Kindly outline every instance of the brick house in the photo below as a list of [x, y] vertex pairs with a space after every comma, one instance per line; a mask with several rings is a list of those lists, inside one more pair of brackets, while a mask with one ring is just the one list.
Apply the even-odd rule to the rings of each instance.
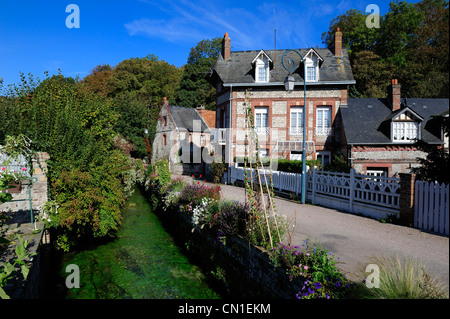
[[[295, 82], [295, 88], [291, 92], [285, 89], [285, 80], [290, 73], [283, 66], [282, 57], [285, 50], [265, 50], [231, 51], [231, 41], [226, 32], [223, 39], [222, 52], [211, 69], [209, 80], [217, 92], [216, 122], [218, 147], [216, 151], [221, 153], [227, 163], [233, 164], [236, 157], [244, 156], [245, 151], [245, 93], [249, 92], [252, 113], [255, 120], [255, 128], [260, 141], [259, 150], [262, 155], [274, 158], [301, 159], [303, 133], [302, 116], [306, 114], [306, 159], [320, 159], [324, 165], [329, 163], [333, 152], [340, 147], [341, 127], [340, 120], [337, 116], [340, 107], [347, 104], [347, 85], [355, 84], [347, 52], [342, 46], [342, 34], [338, 29], [335, 41], [335, 51], [331, 52], [328, 48], [306, 48], [298, 50], [305, 59], [307, 75], [303, 74], [304, 67], [299, 56], [289, 51], [284, 58], [284, 64], [289, 63], [289, 58], [296, 62], [296, 69], [292, 72]], [[306, 78], [306, 107], [304, 103], [303, 82]]]
[[215, 127], [215, 112], [206, 110], [202, 107], [196, 108], [192, 108], [169, 105], [168, 101], [164, 98], [158, 118], [155, 137], [153, 142], [151, 163], [154, 163], [160, 160], [168, 160], [171, 173], [180, 175], [205, 174], [207, 169], [208, 157], [211, 151], [211, 129]]
[[444, 138], [442, 126], [433, 116], [448, 114], [449, 106], [449, 99], [401, 98], [401, 86], [395, 78], [391, 82], [390, 93], [387, 98], [349, 98], [346, 106], [341, 106], [340, 115], [342, 119], [342, 152], [357, 173], [373, 175], [384, 175], [391, 176], [400, 173], [409, 173], [411, 168], [418, 166], [417, 158], [424, 158], [427, 154], [418, 148], [418, 141], [439, 147], [445, 147], [448, 151], [448, 139]]

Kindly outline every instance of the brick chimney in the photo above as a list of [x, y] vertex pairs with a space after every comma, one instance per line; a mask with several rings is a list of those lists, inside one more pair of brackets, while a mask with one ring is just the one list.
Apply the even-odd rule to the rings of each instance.
[[222, 56], [225, 61], [228, 61], [226, 60], [230, 59], [231, 51], [231, 47], [230, 42], [231, 44], [231, 40], [228, 36], [228, 33], [225, 33], [222, 44]]
[[166, 97], [164, 97], [161, 103], [161, 107], [168, 106], [169, 104], [169, 103]]
[[389, 97], [390, 99], [391, 104], [392, 108], [392, 111], [396, 111], [400, 109], [401, 105], [401, 85], [399, 84], [397, 79], [392, 79], [391, 82], [391, 88], [390, 92], [391, 96]]
[[335, 51], [334, 49], [335, 56], [340, 57], [342, 56], [342, 31], [341, 33], [339, 26], [335, 34]]

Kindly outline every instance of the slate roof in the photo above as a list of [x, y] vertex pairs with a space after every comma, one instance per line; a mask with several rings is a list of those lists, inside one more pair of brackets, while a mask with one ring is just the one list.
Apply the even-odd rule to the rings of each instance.
[[194, 121], [197, 120], [201, 122], [200, 130], [203, 132], [210, 133], [210, 129], [203, 119], [194, 108], [176, 106], [168, 105], [169, 110], [177, 128], [181, 129], [185, 129], [190, 132], [194, 132]]
[[[346, 108], [341, 106], [340, 110], [347, 144], [364, 145], [376, 144], [395, 145], [399, 143], [392, 143], [390, 136], [390, 122], [393, 117], [393, 113], [398, 113], [398, 111], [392, 113], [390, 101], [386, 98], [382, 99], [374, 98], [349, 98]], [[422, 123], [422, 141], [431, 144], [442, 144], [440, 127], [431, 116], [442, 114], [449, 109], [449, 99], [406, 98], [408, 99], [402, 99], [402, 108], [407, 106], [424, 119]]]
[[[212, 68], [214, 75], [220, 78], [224, 85], [228, 84], [239, 85], [237, 84], [268, 85], [265, 83], [255, 83], [255, 74], [252, 62], [257, 55], [262, 51], [260, 50], [253, 50], [249, 51], [232, 51], [229, 61], [225, 61], [220, 54]], [[330, 83], [341, 82], [341, 84], [351, 84], [355, 83], [347, 51], [343, 48], [342, 57], [337, 57], [327, 48], [313, 48], [323, 60], [320, 64], [319, 73], [319, 82], [308, 82], [308, 84], [317, 85]], [[263, 50], [273, 62], [270, 67], [270, 71], [269, 84], [283, 84], [286, 77], [289, 73], [283, 66], [281, 61], [283, 54], [286, 50]], [[293, 73], [296, 82], [303, 82], [303, 64], [299, 63], [300, 57], [296, 52], [288, 52], [284, 59], [284, 63], [288, 68], [293, 66], [288, 64], [289, 59], [295, 60], [296, 68]], [[312, 48], [308, 48], [306, 49], [297, 49], [304, 57]]]

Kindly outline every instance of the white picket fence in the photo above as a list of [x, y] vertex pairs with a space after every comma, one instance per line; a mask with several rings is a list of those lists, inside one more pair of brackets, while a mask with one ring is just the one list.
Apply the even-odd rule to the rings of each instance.
[[449, 236], [449, 185], [428, 182], [416, 181], [415, 186], [414, 211], [414, 227], [425, 230]]
[[[394, 178], [366, 175], [357, 175], [353, 169], [350, 173], [338, 173], [313, 170], [308, 172], [306, 180], [307, 200], [313, 203], [327, 207], [364, 215], [376, 218], [383, 218], [389, 215], [394, 215], [399, 218], [400, 196], [400, 179]], [[301, 174], [283, 172], [278, 171], [261, 170], [262, 174], [262, 182], [265, 183], [263, 176], [265, 175], [268, 181], [271, 173], [274, 190], [279, 192], [295, 194], [297, 195], [301, 193]], [[247, 177], [250, 178], [250, 169], [235, 166], [231, 168], [231, 182], [244, 180], [244, 170], [248, 171]], [[256, 171], [252, 169], [254, 181], [256, 176]]]
[[[262, 183], [270, 183], [270, 178], [272, 178], [273, 187], [275, 191], [290, 193], [294, 193], [297, 195], [301, 193], [301, 174], [291, 173], [278, 171], [274, 171], [262, 169], [260, 171], [261, 175]], [[231, 166], [231, 183], [234, 183], [236, 181], [244, 181], [245, 175], [245, 171], [247, 171], [247, 179], [253, 177], [253, 181], [257, 181], [256, 169], [245, 168], [236, 166]]]

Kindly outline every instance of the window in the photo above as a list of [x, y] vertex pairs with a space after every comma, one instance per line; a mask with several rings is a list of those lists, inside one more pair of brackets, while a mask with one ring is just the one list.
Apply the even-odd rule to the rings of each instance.
[[380, 167], [367, 167], [366, 171], [366, 175], [373, 176], [382, 176], [387, 177], [388, 175], [388, 168]]
[[415, 141], [415, 140], [419, 139], [419, 123], [417, 122], [393, 122], [393, 141], [396, 142], [406, 142], [410, 143]]
[[206, 137], [205, 135], [201, 135], [200, 138], [200, 146], [205, 146], [206, 144]]
[[314, 66], [308, 66], [307, 69], [307, 81], [317, 81], [316, 74], [316, 67]]
[[258, 82], [267, 82], [267, 74], [266, 69], [263, 65], [262, 67], [258, 67]]
[[318, 79], [318, 68], [317, 57], [315, 56], [310, 57], [312, 58], [306, 58], [305, 62], [306, 70], [306, 81], [317, 81]]
[[255, 109], [255, 130], [257, 134], [268, 134], [269, 130], [268, 119], [268, 108], [266, 107], [258, 107], [256, 108]]
[[302, 160], [302, 152], [300, 151], [290, 151], [290, 160]]
[[328, 136], [331, 130], [331, 107], [319, 107], [317, 108], [316, 119], [316, 135], [319, 136]]
[[302, 135], [303, 133], [303, 107], [291, 107], [290, 110], [290, 135]]
[[331, 162], [331, 153], [328, 151], [318, 151], [317, 154], [317, 160], [320, 160], [323, 168], [325, 166], [330, 164]]
[[168, 135], [164, 134], [162, 136], [162, 144], [163, 146], [167, 145], [167, 136]]
[[164, 116], [162, 118], [162, 125], [165, 127], [167, 124], [167, 118], [168, 117]]
[[268, 82], [269, 80], [269, 62], [266, 57], [260, 57], [262, 58], [258, 58], [256, 62], [255, 77], [256, 82]]

